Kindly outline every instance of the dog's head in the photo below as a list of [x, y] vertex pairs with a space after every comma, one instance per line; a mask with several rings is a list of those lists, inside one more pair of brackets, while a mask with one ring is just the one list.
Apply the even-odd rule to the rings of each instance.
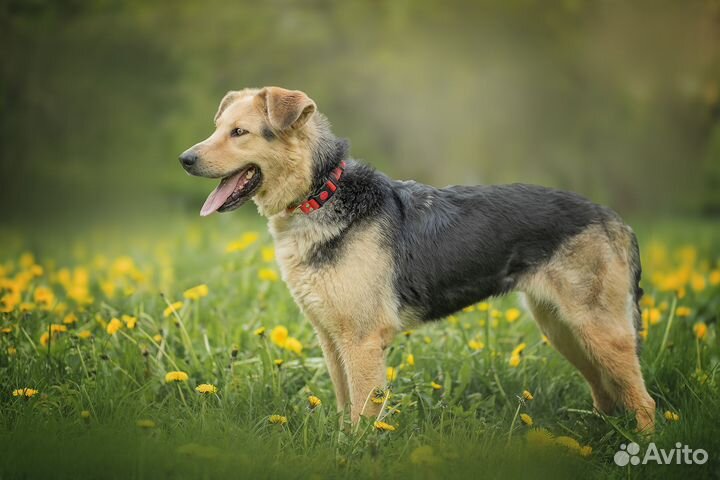
[[221, 179], [219, 184], [207, 199], [201, 210], [201, 215], [234, 210], [251, 198], [255, 201], [261, 213], [268, 216], [280, 212], [305, 192], [310, 184], [312, 172], [312, 145], [318, 128], [312, 120], [316, 112], [316, 105], [305, 93], [276, 87], [268, 87], [261, 89], [248, 89], [228, 92], [221, 102], [214, 119], [216, 129], [211, 136], [187, 150], [179, 157], [183, 168], [191, 175]]

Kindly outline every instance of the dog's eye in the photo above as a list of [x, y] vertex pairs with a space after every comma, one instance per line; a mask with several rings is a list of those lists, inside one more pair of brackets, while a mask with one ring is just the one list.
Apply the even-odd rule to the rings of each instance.
[[232, 137], [238, 137], [246, 134], [249, 133], [248, 131], [241, 128], [236, 128], [231, 130], [230, 135]]

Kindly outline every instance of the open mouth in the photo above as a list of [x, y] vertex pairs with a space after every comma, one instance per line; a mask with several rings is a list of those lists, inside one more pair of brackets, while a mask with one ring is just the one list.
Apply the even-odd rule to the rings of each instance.
[[210, 193], [201, 210], [200, 215], [205, 216], [209, 215], [217, 211], [222, 212], [230, 211], [239, 207], [247, 201], [252, 196], [262, 183], [262, 175], [260, 169], [255, 165], [251, 164], [222, 179], [217, 187]]

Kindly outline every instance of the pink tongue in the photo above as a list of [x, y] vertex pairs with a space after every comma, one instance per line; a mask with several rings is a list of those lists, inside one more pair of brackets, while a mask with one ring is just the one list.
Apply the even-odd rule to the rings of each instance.
[[222, 179], [220, 183], [210, 194], [202, 207], [200, 214], [202, 216], [206, 216], [218, 210], [227, 200], [234, 191], [238, 183], [238, 180], [242, 172], [240, 172], [230, 177]]

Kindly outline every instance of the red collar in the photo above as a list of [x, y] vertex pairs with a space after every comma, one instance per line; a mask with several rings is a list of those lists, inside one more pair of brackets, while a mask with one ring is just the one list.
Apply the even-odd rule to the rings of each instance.
[[306, 215], [308, 215], [312, 212], [321, 208], [334, 194], [338, 187], [342, 175], [346, 166], [345, 162], [341, 161], [340, 166], [333, 170], [323, 186], [318, 190], [316, 194], [312, 195], [300, 204], [288, 207], [287, 212], [291, 214], [300, 211]]

